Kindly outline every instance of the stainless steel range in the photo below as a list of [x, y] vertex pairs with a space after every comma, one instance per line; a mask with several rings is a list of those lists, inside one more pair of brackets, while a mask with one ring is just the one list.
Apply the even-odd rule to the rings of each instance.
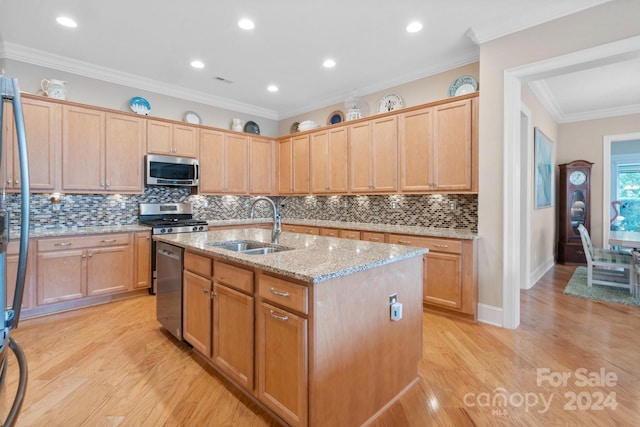
[[[201, 232], [209, 231], [207, 221], [203, 220], [193, 219], [192, 210], [192, 205], [189, 203], [141, 203], [139, 206], [139, 223], [152, 227], [152, 234], [156, 235], [163, 234]], [[158, 283], [157, 278], [156, 257], [157, 253], [156, 248], [156, 242], [152, 241], [151, 265], [152, 273], [152, 287], [149, 292], [156, 295]]]

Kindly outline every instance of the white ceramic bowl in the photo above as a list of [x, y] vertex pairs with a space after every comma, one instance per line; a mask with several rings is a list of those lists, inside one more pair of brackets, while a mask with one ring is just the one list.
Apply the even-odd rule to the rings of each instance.
[[305, 131], [314, 129], [318, 127], [318, 125], [314, 122], [310, 120], [308, 120], [301, 122], [298, 126], [298, 130], [301, 131]]

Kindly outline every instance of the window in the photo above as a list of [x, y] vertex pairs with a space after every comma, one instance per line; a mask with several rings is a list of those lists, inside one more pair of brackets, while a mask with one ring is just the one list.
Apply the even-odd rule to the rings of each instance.
[[616, 165], [615, 184], [616, 191], [615, 200], [612, 204], [618, 215], [611, 224], [611, 230], [627, 230], [636, 231], [640, 230], [640, 163], [632, 163], [628, 164], [620, 164]]

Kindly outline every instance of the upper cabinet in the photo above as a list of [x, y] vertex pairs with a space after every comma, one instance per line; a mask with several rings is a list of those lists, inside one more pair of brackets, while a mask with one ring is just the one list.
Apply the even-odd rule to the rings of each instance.
[[69, 192], [122, 192], [139, 193], [143, 192], [142, 167], [142, 148], [144, 143], [145, 129], [143, 119], [128, 115], [66, 105], [61, 108], [63, 112], [62, 129], [62, 181], [61, 190]]
[[347, 167], [348, 145], [348, 128], [343, 126], [338, 128], [312, 133], [310, 138], [310, 179], [311, 193], [317, 194], [328, 193], [347, 193]]
[[191, 126], [157, 120], [147, 119], [147, 153], [181, 156], [188, 157], [197, 157], [198, 151], [198, 128]]
[[397, 119], [396, 115], [392, 115], [354, 124], [349, 126], [350, 191], [354, 193], [389, 192], [397, 191]]
[[251, 136], [249, 146], [250, 150], [249, 155], [249, 160], [250, 164], [249, 171], [250, 193], [268, 195], [273, 194], [274, 190], [275, 163], [274, 158], [274, 141], [268, 138]]
[[[61, 105], [35, 99], [23, 98], [22, 105], [27, 141], [27, 153], [31, 167], [29, 170], [30, 188], [32, 192], [53, 192], [58, 188], [57, 182], [59, 162], [57, 153], [61, 138]], [[4, 174], [2, 178], [5, 183], [7, 191], [20, 191], [21, 182], [16, 132], [11, 104], [6, 103], [4, 112], [3, 149], [2, 157]]]
[[295, 136], [279, 141], [278, 147], [279, 157], [279, 181], [278, 186], [279, 194], [309, 194], [309, 134]]
[[477, 97], [443, 104], [432, 107], [414, 110], [399, 115], [400, 192], [449, 191], [477, 191], [476, 175], [477, 171], [477, 107], [474, 103]]
[[200, 133], [200, 166], [201, 170], [200, 185], [200, 192], [204, 194], [236, 194], [240, 195], [248, 193], [248, 171], [249, 149], [249, 137], [227, 132], [202, 129]]

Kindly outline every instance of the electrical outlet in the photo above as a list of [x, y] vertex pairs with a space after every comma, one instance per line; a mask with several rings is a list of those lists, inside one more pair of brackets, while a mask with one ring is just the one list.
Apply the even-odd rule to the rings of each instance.
[[394, 209], [397, 209], [398, 207], [398, 203], [396, 202], [392, 202], [391, 206], [393, 210]]
[[450, 201], [449, 204], [449, 210], [451, 211], [455, 211], [457, 208], [457, 202], [453, 201]]

